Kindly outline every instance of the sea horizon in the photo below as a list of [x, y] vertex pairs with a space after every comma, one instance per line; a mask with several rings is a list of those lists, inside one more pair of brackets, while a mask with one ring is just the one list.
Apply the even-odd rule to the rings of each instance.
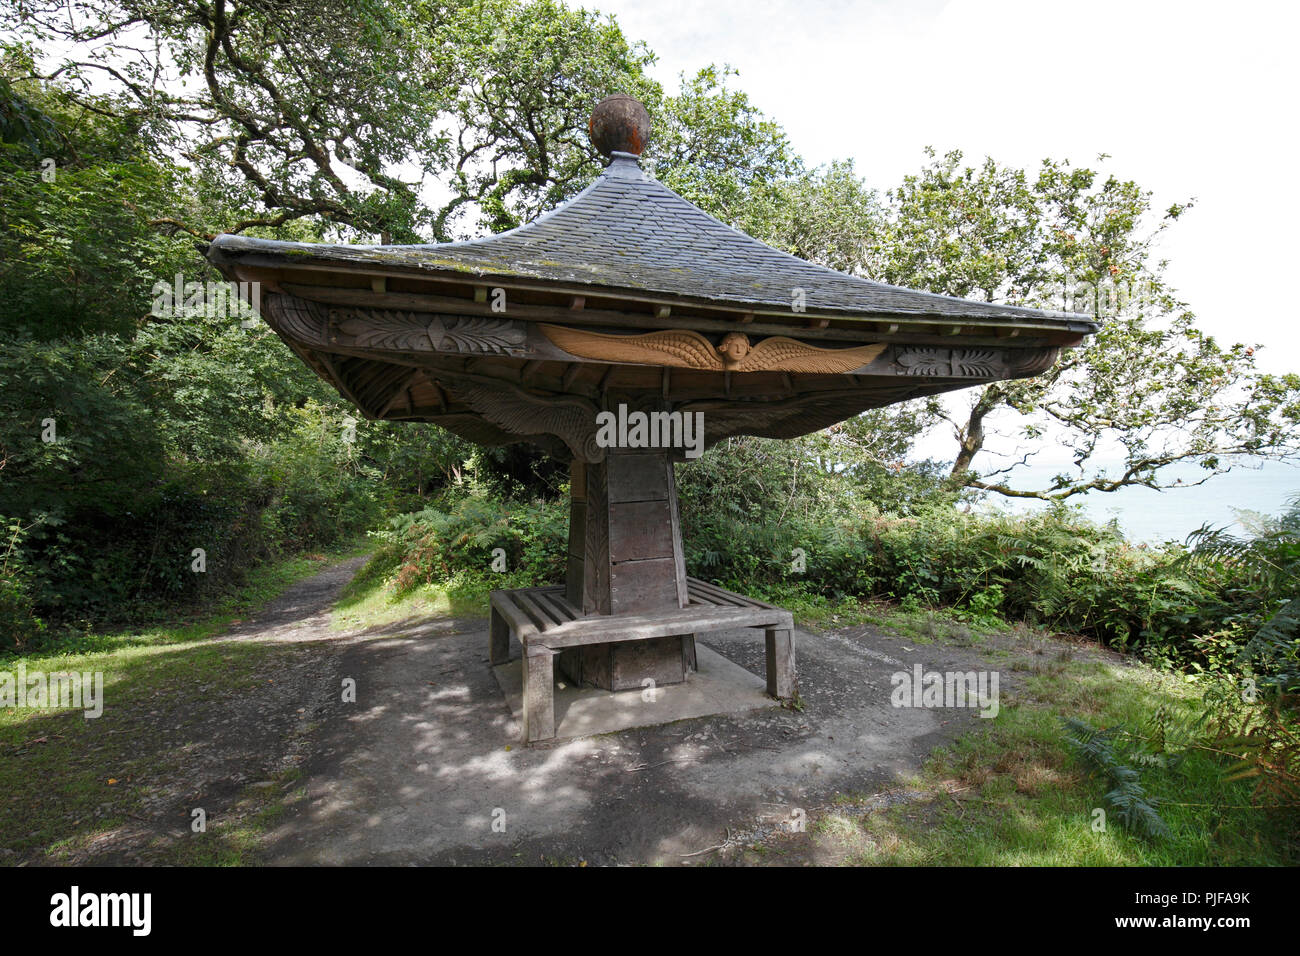
[[[1193, 464], [1172, 465], [1162, 471], [1162, 480], [1182, 479], [1188, 484], [1163, 490], [1130, 485], [1114, 492], [1090, 492], [1072, 499], [1090, 519], [1103, 523], [1114, 520], [1129, 541], [1157, 544], [1169, 541], [1184, 542], [1190, 534], [1205, 525], [1229, 530], [1232, 534], [1245, 534], [1251, 516], [1275, 517], [1286, 511], [1288, 500], [1300, 493], [1300, 465], [1268, 460], [1260, 465], [1237, 465], [1224, 474], [1212, 476], [1201, 485], [1193, 485], [1205, 472]], [[1009, 483], [1020, 488], [1044, 487], [1062, 467], [1051, 465], [1030, 465], [1016, 471]], [[1042, 509], [1047, 503], [1032, 499], [1010, 498], [992, 493], [977, 508], [999, 507], [1017, 514]]]

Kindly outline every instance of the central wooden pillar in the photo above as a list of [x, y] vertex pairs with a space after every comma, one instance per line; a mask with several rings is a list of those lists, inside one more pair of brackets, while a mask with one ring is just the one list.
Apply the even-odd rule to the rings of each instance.
[[[666, 449], [610, 449], [603, 463], [589, 464], [575, 460], [571, 468], [571, 500], [566, 597], [586, 614], [630, 615], [686, 607], [688, 600], [673, 463]], [[689, 634], [638, 641], [616, 642], [566, 650], [560, 654], [560, 669], [576, 684], [588, 683], [611, 690], [640, 688], [647, 677], [657, 685], [681, 682], [695, 665], [694, 636]]]

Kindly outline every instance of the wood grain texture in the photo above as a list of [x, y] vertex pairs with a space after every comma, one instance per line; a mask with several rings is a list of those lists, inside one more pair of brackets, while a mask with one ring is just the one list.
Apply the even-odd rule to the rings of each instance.
[[554, 661], [556, 653], [548, 647], [532, 644], [528, 644], [523, 659], [523, 739], [529, 744], [555, 738], [554, 692]]
[[497, 608], [491, 607], [490, 618], [489, 660], [493, 665], [504, 663], [509, 659], [509, 648], [510, 626], [506, 619]]
[[672, 559], [674, 553], [673, 530], [670, 504], [666, 496], [659, 500], [637, 501], [610, 504], [610, 531], [609, 552], [611, 562], [616, 565], [621, 562], [651, 559]]
[[785, 700], [793, 699], [797, 691], [794, 632], [792, 628], [767, 628], [765, 635], [767, 693], [774, 698]]
[[722, 371], [752, 372], [774, 370], [820, 374], [838, 374], [862, 367], [877, 358], [887, 347], [883, 344], [872, 344], [842, 349], [825, 349], [780, 336], [770, 337], [752, 345], [746, 333], [728, 332], [716, 347], [698, 332], [688, 329], [666, 330], [634, 335], [612, 335], [558, 325], [540, 324], [540, 329], [556, 346], [577, 357], [611, 362]]

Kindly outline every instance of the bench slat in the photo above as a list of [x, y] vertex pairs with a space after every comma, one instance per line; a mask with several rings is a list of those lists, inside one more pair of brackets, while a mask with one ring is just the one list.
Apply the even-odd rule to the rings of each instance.
[[734, 627], [764, 627], [789, 628], [793, 626], [790, 613], [763, 609], [689, 608], [678, 614], [664, 613], [649, 618], [631, 619], [627, 617], [577, 621], [536, 635], [533, 640], [555, 648], [578, 646], [628, 640], [638, 640], [684, 633], [727, 629]]
[[727, 607], [747, 606], [736, 600], [725, 599], [721, 596], [709, 590], [698, 586], [695, 582], [691, 581], [688, 585], [688, 593], [692, 601], [704, 605]]
[[734, 606], [747, 606], [760, 607], [766, 609], [773, 609], [772, 605], [726, 590], [714, 584], [697, 579], [691, 578], [688, 582], [688, 587], [694, 587], [700, 592], [709, 596], [717, 601], [721, 601]]
[[562, 623], [578, 619], [583, 616], [580, 611], [568, 602], [561, 591], [553, 593], [548, 590], [543, 597], [549, 609], [554, 611], [560, 618]]
[[517, 605], [534, 621], [540, 631], [544, 632], [552, 629], [562, 622], [556, 614], [550, 613], [535, 599], [534, 594], [527, 591], [514, 592]]
[[490, 606], [507, 620], [514, 635], [522, 642], [537, 633], [537, 626], [517, 606], [512, 597], [512, 592], [506, 591], [492, 591], [490, 595]]
[[[581, 616], [564, 598], [560, 587], [491, 592], [491, 603], [509, 622], [512, 630], [522, 643], [555, 648], [570, 647], [740, 627], [793, 628], [791, 612], [759, 602], [722, 603], [723, 597], [740, 598], [717, 587], [696, 590], [703, 600], [683, 608], [628, 615], [599, 615]], [[691, 585], [701, 584], [695, 579], [689, 579]]]

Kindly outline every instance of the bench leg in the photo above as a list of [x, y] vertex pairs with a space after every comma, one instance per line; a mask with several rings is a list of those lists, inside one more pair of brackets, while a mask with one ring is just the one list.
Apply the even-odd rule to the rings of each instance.
[[797, 681], [793, 630], [785, 628], [770, 628], [765, 630], [767, 691], [770, 696], [780, 699], [792, 699], [797, 691]]
[[506, 663], [509, 657], [509, 643], [510, 633], [508, 623], [504, 617], [493, 607], [490, 614], [490, 635], [489, 658], [492, 665]]
[[554, 659], [557, 653], [549, 648], [534, 645], [525, 647], [523, 667], [523, 738], [527, 744], [555, 737], [554, 695]]

